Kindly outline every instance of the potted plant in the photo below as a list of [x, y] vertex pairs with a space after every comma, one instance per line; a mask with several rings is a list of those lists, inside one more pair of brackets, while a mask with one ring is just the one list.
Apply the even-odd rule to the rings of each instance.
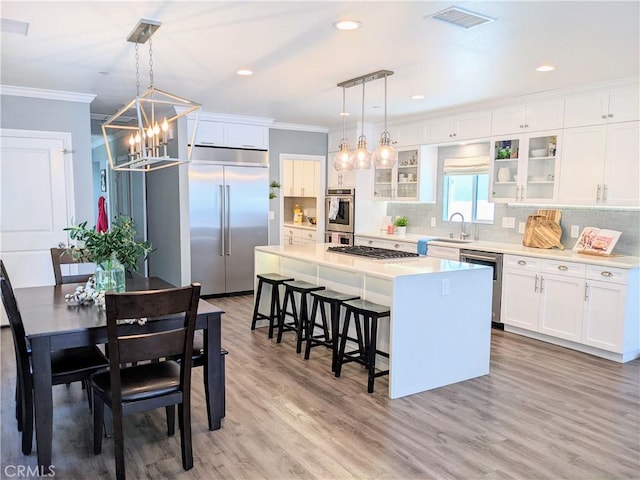
[[113, 290], [123, 292], [125, 287], [125, 269], [136, 272], [138, 260], [142, 258], [146, 259], [153, 250], [150, 241], [139, 242], [135, 240], [135, 230], [133, 224], [133, 220], [127, 217], [121, 216], [114, 221], [109, 231], [103, 232], [98, 232], [95, 227], [87, 229], [87, 221], [64, 229], [69, 232], [71, 239], [76, 240], [80, 243], [68, 249], [74, 258], [87, 262], [92, 262], [96, 264], [96, 273], [95, 277], [96, 290], [101, 291]]
[[395, 228], [394, 227], [394, 232], [398, 235], [405, 235], [406, 233], [406, 228], [408, 224], [408, 218], [405, 216], [398, 216], [400, 217], [396, 217], [394, 224]]

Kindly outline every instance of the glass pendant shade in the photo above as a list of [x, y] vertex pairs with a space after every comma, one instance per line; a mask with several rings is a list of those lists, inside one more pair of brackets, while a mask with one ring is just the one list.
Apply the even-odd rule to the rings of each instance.
[[349, 149], [345, 139], [342, 139], [340, 146], [340, 150], [335, 154], [333, 166], [335, 170], [341, 172], [353, 170], [354, 166], [353, 162], [351, 161], [351, 157]]
[[351, 155], [350, 161], [353, 163], [353, 168], [357, 170], [363, 170], [370, 169], [371, 165], [371, 153], [367, 150], [366, 139], [364, 135], [361, 135], [359, 138], [357, 147]]
[[372, 155], [372, 160], [376, 168], [391, 168], [396, 164], [398, 156], [397, 150], [390, 145], [390, 133], [386, 131], [381, 134], [380, 144], [374, 151]]

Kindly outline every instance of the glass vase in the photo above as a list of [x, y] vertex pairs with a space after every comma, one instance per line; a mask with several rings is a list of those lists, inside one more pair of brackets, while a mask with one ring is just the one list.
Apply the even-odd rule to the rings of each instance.
[[125, 291], [125, 268], [117, 258], [115, 253], [112, 253], [111, 258], [97, 264], [95, 275], [95, 289], [100, 292], [113, 291], [121, 293]]

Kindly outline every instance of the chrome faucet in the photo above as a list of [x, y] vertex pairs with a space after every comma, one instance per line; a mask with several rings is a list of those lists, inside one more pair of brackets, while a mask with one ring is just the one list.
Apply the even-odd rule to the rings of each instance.
[[[469, 235], [464, 231], [465, 223], [464, 216], [459, 212], [455, 212], [449, 217], [449, 221], [450, 223], [455, 216], [460, 216], [461, 220], [459, 239], [462, 240], [466, 239]], [[449, 235], [452, 237], [453, 233]]]

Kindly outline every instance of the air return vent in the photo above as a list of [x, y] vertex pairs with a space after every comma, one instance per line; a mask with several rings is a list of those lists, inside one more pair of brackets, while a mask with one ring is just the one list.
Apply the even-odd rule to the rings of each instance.
[[442, 11], [430, 16], [431, 18], [455, 25], [464, 29], [468, 29], [487, 23], [494, 21], [495, 19], [457, 7], [453, 6]]

